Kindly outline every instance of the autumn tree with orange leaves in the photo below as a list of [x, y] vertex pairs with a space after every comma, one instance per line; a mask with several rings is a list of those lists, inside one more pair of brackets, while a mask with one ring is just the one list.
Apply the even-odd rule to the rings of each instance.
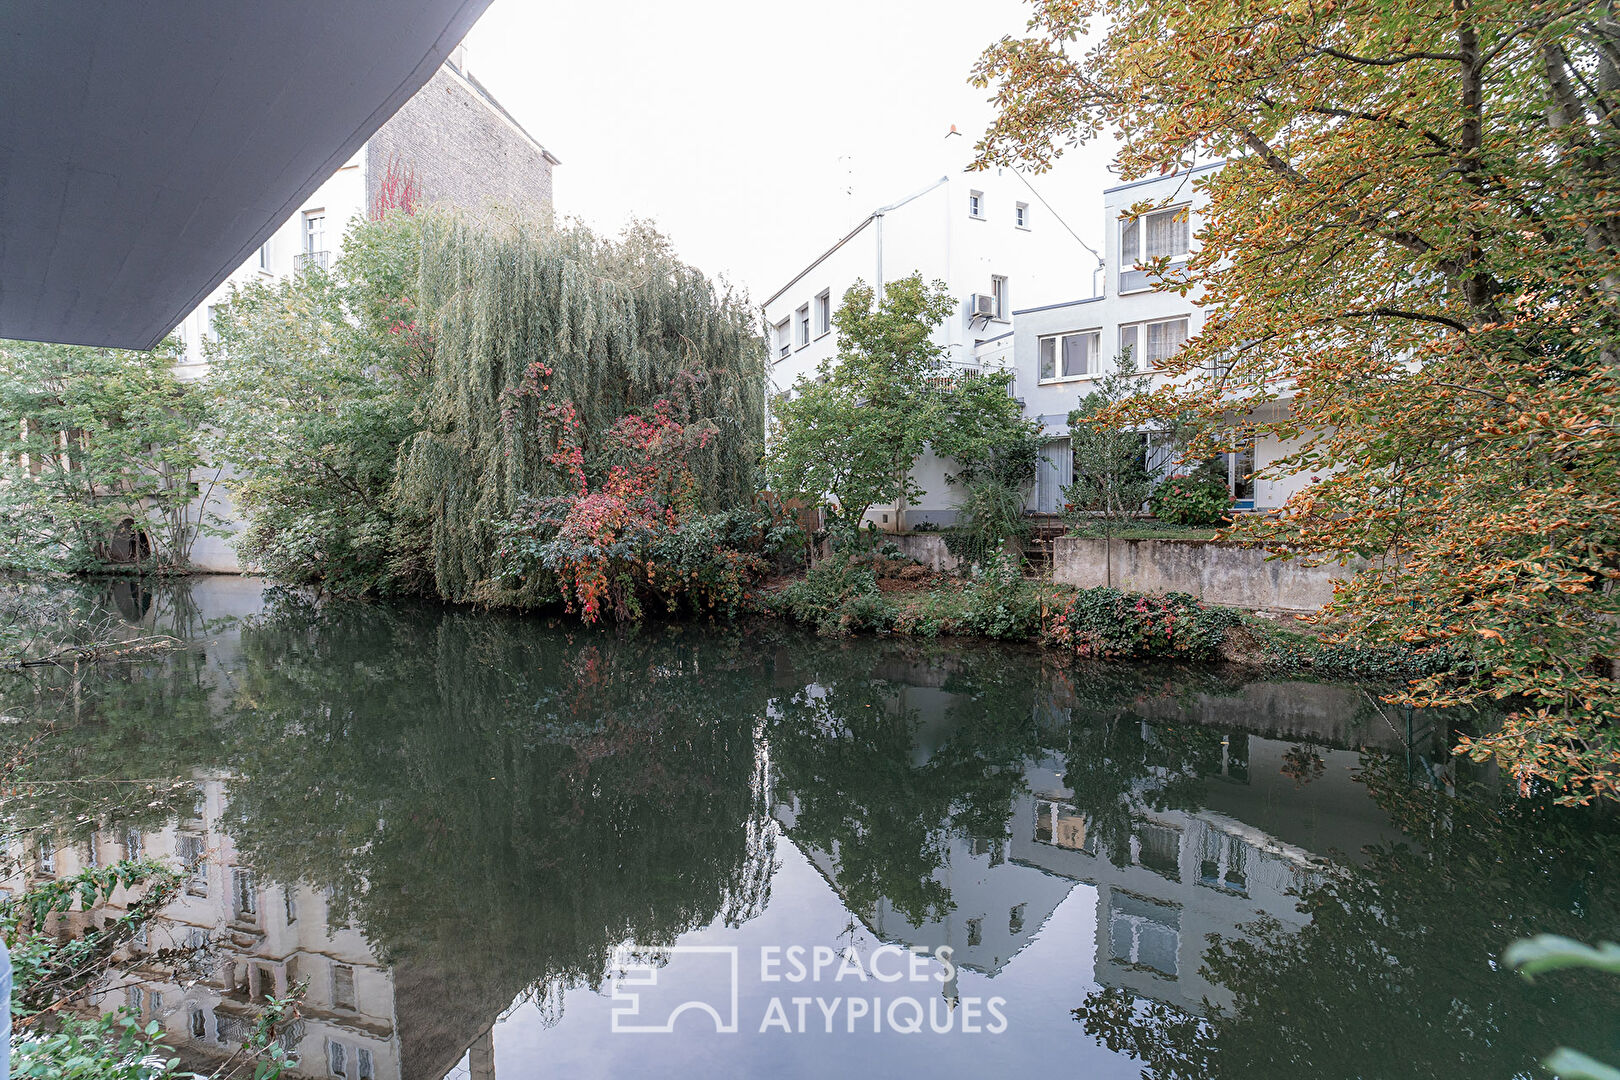
[[1166, 366], [1172, 378], [1131, 421], [1185, 414], [1288, 440], [1293, 451], [1264, 472], [1312, 480], [1277, 514], [1245, 520], [1234, 532], [1308, 558], [1358, 556], [1370, 564], [1331, 606], [1352, 639], [1457, 649], [1473, 661], [1460, 673], [1416, 682], [1396, 701], [1444, 706], [1501, 698], [1511, 711], [1505, 725], [1462, 741], [1458, 751], [1500, 760], [1524, 790], [1552, 789], [1571, 802], [1620, 797], [1615, 658], [1620, 656], [1620, 370], [1620, 25], [1614, 0], [1202, 0], [1188, 4], [1115, 0], [1035, 0], [1026, 36], [992, 44], [973, 72], [1000, 112], [980, 145], [980, 164], [1021, 162], [1039, 171], [1070, 147], [1108, 131], [1119, 136], [1118, 169], [1132, 179], [1224, 158], [1225, 167], [1197, 174], [1209, 204], [1193, 258], [1166, 285], [1191, 292], [1208, 311], [1205, 329]]

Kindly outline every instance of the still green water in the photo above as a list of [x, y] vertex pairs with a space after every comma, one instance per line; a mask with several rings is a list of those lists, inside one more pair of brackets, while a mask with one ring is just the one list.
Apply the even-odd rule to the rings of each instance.
[[[132, 957], [129, 987], [106, 994], [100, 1008], [140, 1007], [192, 1062], [224, 1059], [258, 998], [304, 983], [303, 1017], [293, 1037], [301, 1074], [362, 1080], [566, 1076], [1517, 1078], [1560, 1043], [1620, 1062], [1620, 981], [1572, 973], [1527, 983], [1495, 962], [1508, 941], [1542, 931], [1592, 940], [1620, 936], [1620, 847], [1611, 818], [1506, 798], [1493, 771], [1449, 760], [1447, 721], [1378, 707], [1362, 688], [1175, 668], [1067, 664], [1037, 652], [976, 643], [820, 640], [784, 629], [656, 629], [625, 637], [552, 621], [427, 608], [309, 603], [240, 578], [153, 589], [123, 585], [93, 603], [125, 623], [182, 636], [189, 647], [158, 662], [0, 675], [0, 707], [13, 748], [46, 731], [2, 809], [15, 871], [7, 885], [140, 851], [185, 865], [187, 889]], [[179, 968], [154, 953], [190, 948]]]

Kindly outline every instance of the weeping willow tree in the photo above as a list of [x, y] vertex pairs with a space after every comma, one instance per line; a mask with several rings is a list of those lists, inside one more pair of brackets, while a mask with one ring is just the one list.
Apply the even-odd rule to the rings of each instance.
[[647, 226], [634, 227], [615, 243], [582, 229], [513, 222], [495, 228], [447, 217], [423, 221], [419, 307], [433, 334], [434, 373], [421, 408], [421, 428], [402, 449], [395, 496], [411, 527], [429, 544], [438, 593], [450, 601], [534, 602], [541, 583], [506, 589], [497, 584], [500, 526], [534, 499], [585, 492], [613, 464], [606, 436], [615, 421], [667, 401], [684, 423], [709, 432], [690, 455], [697, 500], [706, 511], [752, 503], [764, 416], [764, 350], [745, 301], [675, 258], [665, 240]]

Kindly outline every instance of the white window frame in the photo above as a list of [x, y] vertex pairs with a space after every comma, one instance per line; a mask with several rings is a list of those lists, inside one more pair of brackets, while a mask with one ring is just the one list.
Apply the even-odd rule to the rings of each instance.
[[794, 316], [796, 345], [797, 348], [805, 348], [811, 341], [810, 304], [806, 303], [797, 309]]
[[271, 272], [269, 250], [269, 240], [264, 243], [258, 248], [258, 270], [263, 273], [269, 274]]
[[[1121, 216], [1118, 223], [1119, 255], [1119, 292], [1123, 294], [1153, 290], [1155, 285], [1140, 267], [1147, 263], [1160, 258], [1168, 259], [1172, 267], [1182, 264], [1191, 256], [1191, 203], [1181, 203], [1136, 215]], [[1183, 242], [1177, 245], [1181, 250], [1149, 251], [1147, 241], [1154, 221], [1166, 216], [1180, 216], [1183, 220], [1179, 233]]]
[[817, 338], [825, 336], [832, 331], [832, 314], [830, 290], [824, 290], [815, 297], [815, 321], [813, 329]]
[[311, 255], [326, 251], [325, 231], [326, 215], [324, 208], [304, 211], [302, 217], [301, 249], [304, 254]]
[[1020, 229], [1027, 231], [1030, 229], [1030, 211], [1029, 204], [1025, 202], [1015, 202], [1015, 226]]
[[[1101, 372], [1101, 327], [1094, 327], [1040, 336], [1037, 340], [1036, 369], [1039, 384], [1052, 384], [1096, 378]], [[1091, 341], [1091, 353], [1087, 371], [1080, 374], [1068, 375], [1063, 373], [1063, 341], [1072, 337], [1089, 337]], [[1053, 375], [1049, 377], [1042, 372], [1043, 356], [1047, 342], [1053, 342]]]
[[976, 220], [986, 220], [986, 213], [984, 193], [978, 190], [970, 190], [968, 202], [968, 213], [970, 218]]
[[773, 343], [774, 359], [779, 360], [787, 358], [792, 351], [792, 335], [791, 319], [785, 319], [773, 326], [773, 335], [775, 339]]
[[[1119, 354], [1124, 355], [1127, 349], [1131, 349], [1131, 357], [1136, 363], [1138, 372], [1156, 371], [1167, 356], [1154, 360], [1147, 356], [1147, 344], [1150, 327], [1179, 322], [1186, 323], [1187, 330], [1178, 352], [1192, 336], [1190, 316], [1184, 314], [1171, 317], [1119, 324]], [[1128, 345], [1126, 339], [1128, 332], [1133, 338], [1133, 343]]]

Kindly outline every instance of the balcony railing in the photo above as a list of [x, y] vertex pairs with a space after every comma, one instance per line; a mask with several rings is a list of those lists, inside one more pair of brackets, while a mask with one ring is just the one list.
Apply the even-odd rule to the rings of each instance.
[[301, 252], [295, 256], [295, 271], [300, 272], [313, 268], [325, 271], [329, 266], [329, 252], [325, 250]]

